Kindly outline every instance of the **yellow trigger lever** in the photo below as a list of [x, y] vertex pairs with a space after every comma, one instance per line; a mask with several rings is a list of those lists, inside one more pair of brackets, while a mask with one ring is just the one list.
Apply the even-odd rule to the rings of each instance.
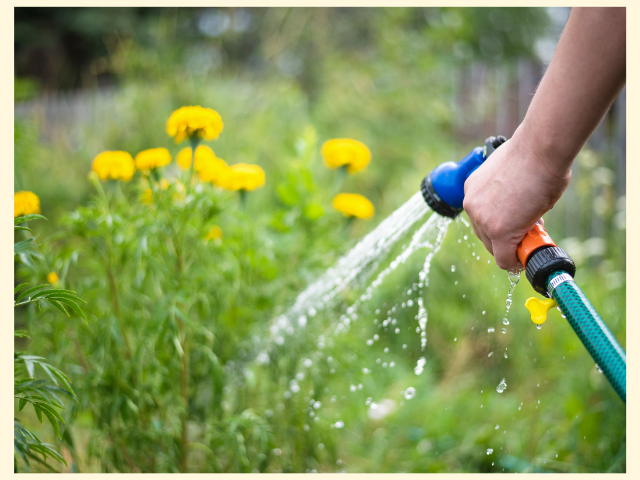
[[534, 297], [530, 297], [525, 303], [525, 307], [530, 311], [532, 321], [537, 324], [541, 324], [545, 322], [549, 310], [557, 305], [557, 303], [554, 299], [550, 299], [540, 300]]

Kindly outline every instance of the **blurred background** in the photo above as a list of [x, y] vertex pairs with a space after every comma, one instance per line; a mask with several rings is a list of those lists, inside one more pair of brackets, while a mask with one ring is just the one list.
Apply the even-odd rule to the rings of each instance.
[[[213, 147], [229, 163], [259, 163], [266, 172], [267, 184], [249, 205], [250, 216], [264, 218], [269, 232], [293, 238], [282, 258], [299, 258], [277, 298], [267, 296], [246, 336], [259, 334], [278, 313], [295, 299], [296, 293], [417, 191], [423, 176], [444, 161], [457, 161], [491, 135], [511, 136], [522, 119], [558, 41], [570, 8], [18, 8], [14, 9], [15, 151], [15, 189], [36, 192], [48, 221], [37, 226], [42, 239], [55, 233], [66, 214], [88, 203], [96, 193], [87, 178], [93, 158], [103, 150], [125, 150], [134, 154], [149, 147], [167, 147], [175, 157], [179, 148], [164, 132], [166, 118], [181, 105], [202, 105], [219, 111], [226, 129]], [[261, 408], [249, 398], [241, 400], [271, 425], [272, 434], [263, 451], [247, 452], [247, 463], [212, 462], [205, 452], [190, 458], [186, 471], [281, 471], [416, 472], [541, 471], [586, 472], [626, 470], [626, 411], [567, 324], [557, 315], [537, 332], [522, 304], [533, 292], [524, 280], [515, 290], [511, 323], [523, 329], [505, 343], [514, 351], [508, 368], [487, 356], [488, 340], [479, 337], [485, 312], [501, 317], [506, 297], [507, 276], [494, 265], [471, 230], [459, 222], [452, 224], [443, 247], [434, 260], [430, 284], [440, 292], [428, 301], [428, 374], [420, 379], [422, 395], [380, 417], [371, 416], [364, 400], [344, 405], [342, 416], [352, 419], [338, 435], [333, 427], [301, 442], [299, 457], [282, 455], [288, 435], [308, 435], [304, 422], [286, 417], [278, 400]], [[580, 285], [625, 348], [626, 95], [623, 91], [575, 161], [570, 187], [544, 220], [550, 235], [576, 260]], [[319, 151], [323, 141], [338, 137], [356, 138], [371, 148], [372, 163], [364, 173], [347, 178], [342, 190], [365, 194], [377, 208], [373, 221], [354, 224], [346, 236], [331, 215], [332, 174], [323, 167]], [[150, 467], [135, 467], [115, 454], [107, 462], [100, 449], [85, 448], [103, 427], [90, 406], [75, 407], [68, 429], [76, 428], [75, 447], [63, 442], [77, 471], [148, 471]], [[389, 398], [392, 383], [415, 382], [414, 363], [399, 350], [395, 375], [370, 386], [368, 397]], [[66, 365], [75, 362], [44, 334], [29, 347]], [[373, 364], [380, 352], [361, 352], [365, 334], [349, 333], [342, 348], [359, 352], [359, 365]], [[509, 389], [501, 396], [494, 391], [506, 367]], [[79, 397], [92, 388], [71, 371]], [[296, 163], [303, 157], [313, 188], [305, 184]], [[157, 471], [185, 471], [185, 463], [166, 462]], [[31, 314], [16, 311], [16, 325], [29, 325]], [[410, 285], [416, 269], [395, 280], [398, 285]], [[483, 262], [468, 262], [469, 247], [483, 257]], [[321, 215], [306, 215], [311, 201], [320, 206]], [[388, 286], [379, 296], [393, 302], [394, 288]], [[300, 360], [306, 349], [302, 345], [288, 361]], [[215, 351], [225, 365], [234, 355]], [[313, 234], [313, 246], [305, 243], [303, 234]], [[333, 379], [335, 389], [348, 379]], [[508, 434], [496, 424], [511, 424]]]

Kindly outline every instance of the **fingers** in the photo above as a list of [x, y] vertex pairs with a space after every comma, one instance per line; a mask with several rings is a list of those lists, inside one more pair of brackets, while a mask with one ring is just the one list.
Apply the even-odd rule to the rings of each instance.
[[544, 226], [544, 219], [541, 217], [538, 221], [539, 224], [543, 226]]
[[485, 235], [483, 235], [479, 229], [476, 226], [473, 221], [471, 217], [468, 218], [470, 218], [470, 222], [474, 232], [477, 238], [480, 239], [483, 244], [488, 251], [493, 255], [493, 249], [491, 240]]
[[499, 240], [495, 240], [493, 243], [493, 253], [497, 264], [499, 268], [510, 271], [523, 269], [522, 265], [517, 257], [517, 244], [512, 243]]

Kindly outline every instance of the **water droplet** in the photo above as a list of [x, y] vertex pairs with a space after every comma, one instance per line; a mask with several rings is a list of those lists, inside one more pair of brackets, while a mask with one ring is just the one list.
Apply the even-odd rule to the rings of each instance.
[[318, 409], [321, 407], [321, 402], [317, 401], [313, 404], [313, 408], [317, 410]]
[[407, 344], [403, 344], [402, 348], [405, 349], [407, 349]]
[[491, 327], [489, 327], [488, 330], [489, 333], [493, 333], [495, 330], [495, 328]]
[[362, 369], [363, 374], [365, 374], [365, 375], [369, 373], [370, 372], [369, 369], [367, 369], [366, 367]]
[[396, 334], [399, 334], [400, 333], [400, 329], [398, 328], [396, 328], [395, 331]]
[[541, 324], [537, 324], [536, 327], [538, 330], [541, 330], [542, 326]]
[[503, 378], [499, 385], [496, 388], [496, 389], [498, 393], [502, 393], [507, 387], [507, 384], [505, 383], [505, 379]]
[[506, 351], [504, 354], [504, 358], [508, 358]]
[[505, 316], [502, 321], [504, 325], [509, 325], [509, 322], [507, 318]]
[[506, 328], [502, 328], [502, 330], [501, 330], [503, 334], [506, 334], [507, 331]]
[[467, 234], [466, 236], [465, 234], [463, 237], [464, 240], [467, 240], [468, 238]]
[[489, 448], [488, 448], [486, 452], [487, 452], [487, 455], [489, 455], [493, 453], [493, 449]]
[[344, 423], [341, 421], [337, 421], [335, 424], [335, 428], [340, 429], [344, 427]]
[[486, 311], [482, 311], [482, 315], [485, 315], [486, 313]]
[[373, 340], [376, 341], [379, 339], [379, 335], [377, 334], [376, 333], [373, 337]]
[[407, 304], [409, 307], [413, 306], [414, 303], [413, 300], [409, 299], [407, 302]]
[[354, 392], [358, 389], [357, 388], [355, 385], [351, 385], [350, 387], [350, 391], [353, 392]]
[[391, 361], [393, 362], [390, 362], [389, 367], [392, 368], [395, 366], [395, 362]]
[[596, 370], [600, 373], [603, 373], [603, 371], [596, 363], [595, 366]]
[[496, 430], [499, 429], [499, 425], [497, 424], [495, 427]]
[[457, 341], [457, 337], [455, 337], [454, 340], [455, 343]]
[[319, 449], [324, 449], [324, 444], [320, 443], [318, 446]]
[[405, 390], [404, 395], [405, 399], [412, 399], [415, 395], [416, 393], [415, 388], [411, 387], [410, 387]]
[[455, 265], [452, 265], [451, 268], [451, 272], [455, 272], [456, 268]]

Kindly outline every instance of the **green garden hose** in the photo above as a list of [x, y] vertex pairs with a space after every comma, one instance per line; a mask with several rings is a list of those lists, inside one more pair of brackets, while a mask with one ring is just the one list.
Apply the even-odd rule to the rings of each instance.
[[573, 329], [622, 400], [626, 403], [626, 354], [594, 308], [579, 287], [568, 273], [563, 271], [557, 271], [549, 276], [547, 282], [547, 290], [550, 296], [555, 300]]

